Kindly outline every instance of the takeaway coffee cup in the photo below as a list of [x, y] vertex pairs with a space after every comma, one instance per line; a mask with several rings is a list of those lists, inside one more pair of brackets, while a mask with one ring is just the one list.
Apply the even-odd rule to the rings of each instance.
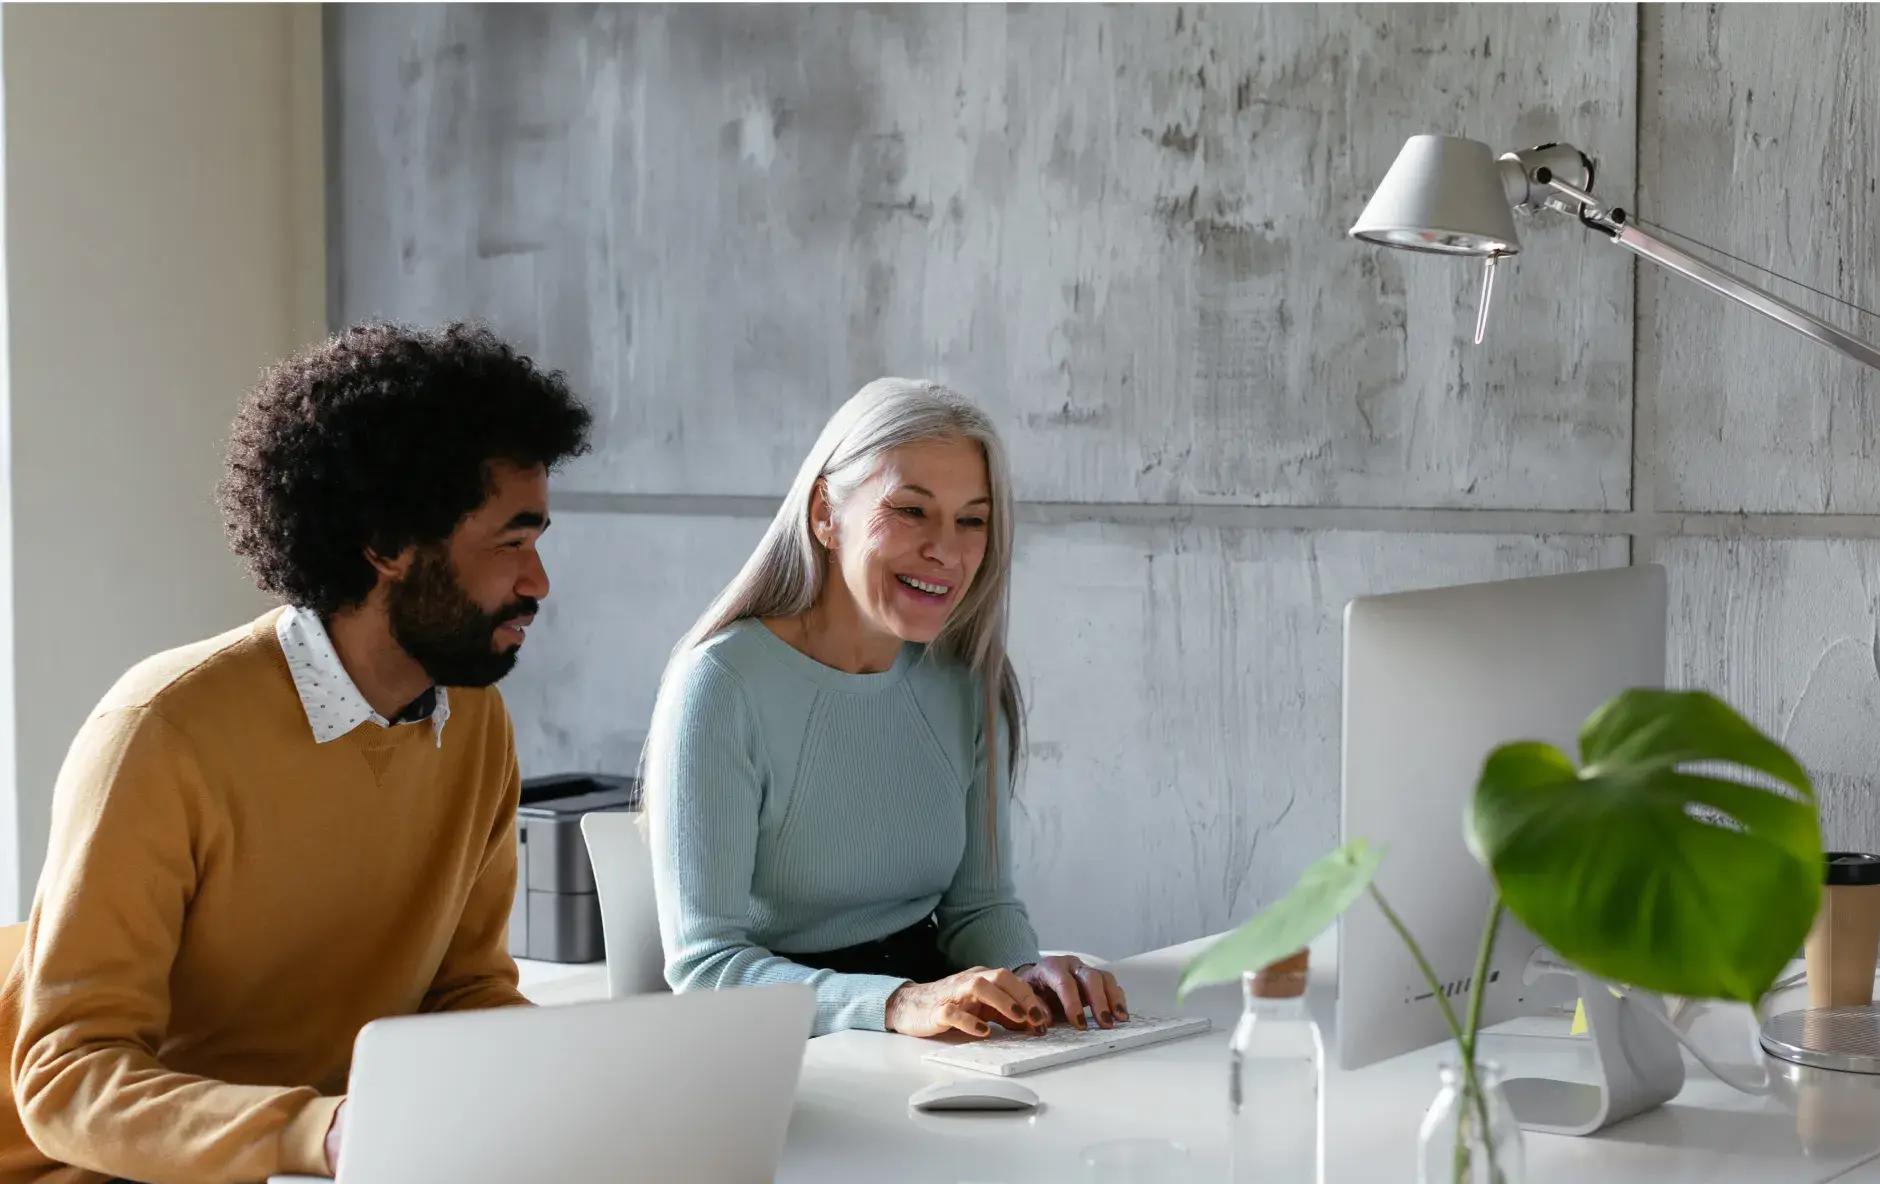
[[1860, 853], [1829, 853], [1826, 858], [1825, 885], [1819, 910], [1805, 944], [1805, 957], [1810, 1007], [1814, 1008], [1868, 1005], [1873, 1001], [1876, 958], [1880, 953], [1880, 856]]

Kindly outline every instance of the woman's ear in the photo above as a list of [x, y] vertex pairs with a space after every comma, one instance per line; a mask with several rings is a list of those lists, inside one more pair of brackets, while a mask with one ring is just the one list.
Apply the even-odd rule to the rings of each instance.
[[833, 510], [824, 481], [818, 480], [812, 491], [810, 510], [810, 524], [813, 535], [826, 551], [833, 548], [836, 536]]

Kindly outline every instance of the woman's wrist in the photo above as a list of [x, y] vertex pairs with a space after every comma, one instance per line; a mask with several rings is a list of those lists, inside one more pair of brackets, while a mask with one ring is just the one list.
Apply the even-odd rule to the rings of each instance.
[[885, 1030], [891, 1032], [899, 1032], [901, 1028], [897, 1021], [908, 1001], [907, 996], [914, 984], [909, 981], [902, 983], [893, 990], [885, 1001], [883, 1011], [883, 1022]]

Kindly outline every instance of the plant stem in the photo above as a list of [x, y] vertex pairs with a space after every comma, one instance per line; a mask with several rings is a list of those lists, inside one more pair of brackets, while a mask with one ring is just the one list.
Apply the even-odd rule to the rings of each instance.
[[1498, 894], [1491, 901], [1491, 907], [1480, 946], [1472, 980], [1471, 995], [1466, 1031], [1465, 1056], [1473, 1062], [1484, 999], [1484, 990], [1489, 973], [1489, 968], [1503, 910]]
[[1471, 983], [1471, 995], [1462, 1055], [1467, 1066], [1465, 1079], [1473, 1096], [1476, 1107], [1481, 1136], [1488, 1154], [1491, 1179], [1499, 1179], [1500, 1174], [1493, 1160], [1493, 1148], [1488, 1129], [1488, 1114], [1485, 1094], [1479, 1087], [1475, 1072], [1476, 1050], [1486, 983], [1503, 908], [1498, 893], [1492, 900]]
[[[1433, 993], [1447, 1026], [1460, 1049], [1465, 1046], [1461, 1027], [1440, 982], [1417, 944], [1400, 919], [1390, 907], [1376, 885], [1372, 884], [1368, 890], [1384, 917], [1405, 944]], [[1472, 1080], [1472, 1067], [1464, 1067]]]
[[[1480, 1018], [1483, 980], [1497, 934], [1501, 912], [1499, 895], [1494, 898], [1479, 953], [1477, 969], [1472, 983], [1468, 1030], [1466, 1035], [1433, 969], [1405, 925], [1390, 907], [1374, 882], [1368, 890], [1384, 917], [1405, 944], [1429, 986], [1461, 1054], [1461, 1069], [1466, 1095], [1463, 1104], [1474, 1101], [1484, 1144], [1491, 1157], [1489, 1167], [1492, 1179], [1499, 1179], [1499, 1169], [1492, 1163], [1493, 1148], [1489, 1141], [1486, 1098], [1479, 1086], [1474, 1057], [1474, 1041]], [[1467, 1162], [1464, 1120], [1459, 1116], [1455, 1178], [1459, 1182], [1463, 1180]]]

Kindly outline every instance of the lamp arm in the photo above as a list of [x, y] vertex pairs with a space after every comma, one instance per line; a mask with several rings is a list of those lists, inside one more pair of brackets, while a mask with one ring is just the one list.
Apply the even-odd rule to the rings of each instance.
[[1880, 348], [1852, 335], [1740, 278], [1688, 254], [1632, 226], [1625, 226], [1612, 236], [1615, 242], [1639, 255], [1782, 323], [1844, 356], [1880, 371]]
[[1543, 183], [1579, 202], [1582, 222], [1638, 255], [1770, 317], [1846, 357], [1880, 371], [1880, 348], [1845, 331], [1741, 278], [1704, 261], [1629, 224], [1623, 211], [1606, 208], [1585, 192], [1553, 177]]

